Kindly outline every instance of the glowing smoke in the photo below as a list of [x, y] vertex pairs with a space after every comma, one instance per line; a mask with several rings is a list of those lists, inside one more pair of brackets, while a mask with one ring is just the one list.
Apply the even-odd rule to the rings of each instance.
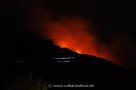
[[45, 25], [45, 32], [44, 30], [43, 36], [45, 36], [52, 40], [55, 44], [61, 47], [69, 48], [70, 49], [79, 53], [92, 55], [103, 58], [110, 60], [112, 60], [112, 56], [110, 54], [108, 50], [105, 46], [100, 43], [99, 42], [99, 41], [93, 33], [93, 31], [94, 31], [92, 27], [88, 21], [80, 17], [74, 16], [76, 17], [62, 17], [57, 20], [52, 20], [48, 21]]

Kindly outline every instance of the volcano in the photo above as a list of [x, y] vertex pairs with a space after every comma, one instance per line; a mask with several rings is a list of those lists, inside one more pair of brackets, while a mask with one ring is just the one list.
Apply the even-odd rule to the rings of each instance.
[[[19, 42], [18, 40], [13, 39], [9, 40], [12, 41], [12, 45], [8, 46], [8, 44], [7, 44], [6, 48], [8, 47], [8, 53], [4, 53], [5, 57], [2, 57], [2, 63], [4, 66], [1, 71], [2, 73], [1, 83], [5, 83], [9, 81], [9, 80], [13, 80], [17, 77], [22, 76], [31, 71], [34, 72], [34, 76], [39, 76], [46, 79], [47, 84], [62, 84], [75, 84], [91, 84], [95, 87], [90, 87], [100, 90], [100, 89], [117, 90], [124, 89], [129, 90], [133, 90], [135, 87], [136, 83], [135, 82], [136, 80], [135, 75], [136, 77], [136, 72], [122, 67], [115, 64], [107, 60], [94, 56], [82, 54], [80, 54], [74, 51], [70, 50], [66, 48], [62, 48], [53, 44], [54, 43], [50, 40], [41, 40], [41, 39], [26, 37], [28, 38], [23, 41], [23, 40]], [[56, 88], [50, 88], [53, 89], [58, 89]], [[60, 88], [63, 89], [67, 89], [65, 88]], [[70, 89], [72, 88], [67, 88]]]

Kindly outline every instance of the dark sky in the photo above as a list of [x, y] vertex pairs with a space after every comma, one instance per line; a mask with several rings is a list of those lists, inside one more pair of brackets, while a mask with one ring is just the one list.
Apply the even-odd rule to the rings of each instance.
[[73, 16], [77, 15], [83, 17], [92, 22], [92, 24], [95, 28], [95, 32], [98, 38], [99, 37], [101, 41], [101, 42], [107, 45], [111, 45], [111, 49], [113, 45], [113, 51], [115, 51], [117, 56], [118, 54], [124, 61], [125, 66], [128, 67], [132, 68], [136, 70], [136, 62], [135, 58], [136, 54], [136, 39], [135, 41], [136, 35], [135, 27], [136, 17], [136, 4], [134, 0], [108, 0], [110, 1], [104, 0], [36, 0], [38, 1], [30, 0], [2, 0], [1, 3], [0, 18], [1, 26], [0, 33], [1, 37], [1, 41], [4, 41], [8, 39], [6, 38], [10, 38], [16, 36], [17, 34], [22, 38], [23, 38], [23, 33], [30, 32], [28, 33], [34, 34], [34, 32], [31, 32], [32, 27], [32, 23], [35, 16], [34, 14], [30, 13], [32, 9], [38, 6], [40, 6], [46, 11], [51, 13], [53, 18], [56, 19], [61, 16]]

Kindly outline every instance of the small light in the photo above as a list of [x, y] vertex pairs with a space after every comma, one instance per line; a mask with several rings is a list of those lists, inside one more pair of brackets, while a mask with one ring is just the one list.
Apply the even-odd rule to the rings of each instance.
[[80, 54], [81, 52], [77, 50], [76, 52]]

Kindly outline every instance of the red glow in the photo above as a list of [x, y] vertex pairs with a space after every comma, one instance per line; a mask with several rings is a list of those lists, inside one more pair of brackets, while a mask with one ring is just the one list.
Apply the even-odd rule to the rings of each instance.
[[[101, 45], [98, 41], [91, 31], [93, 31], [94, 30], [90, 30], [89, 22], [88, 22], [84, 19], [77, 17], [72, 18], [64, 17], [62, 18], [58, 21], [51, 21], [51, 20], [47, 23], [46, 24], [45, 32], [44, 37], [46, 33], [47, 38], [48, 36], [56, 45], [60, 45], [58, 46], [65, 48], [63, 47], [68, 48], [78, 53], [93, 55], [99, 57], [105, 58], [106, 59], [110, 59], [111, 61], [111, 57], [106, 47], [105, 48], [102, 44]], [[91, 29], [93, 29], [92, 27]]]

